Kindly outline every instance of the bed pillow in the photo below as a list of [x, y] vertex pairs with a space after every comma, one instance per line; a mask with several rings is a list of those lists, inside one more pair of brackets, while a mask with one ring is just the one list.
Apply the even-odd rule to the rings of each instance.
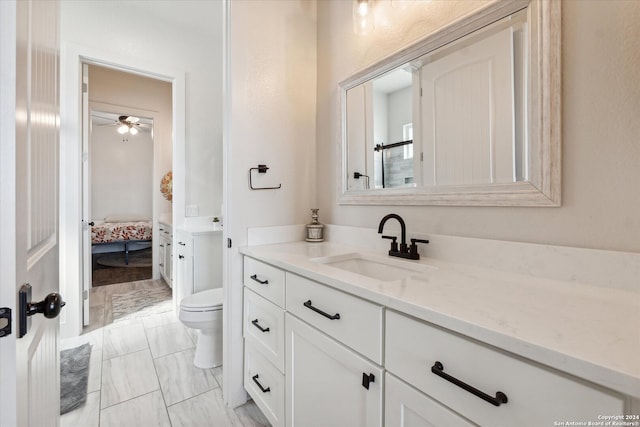
[[94, 225], [98, 226], [104, 224], [105, 221], [102, 219], [94, 219], [92, 220], [93, 224]]
[[112, 215], [105, 217], [104, 221], [109, 223], [126, 222], [131, 222], [148, 221], [152, 220], [148, 217], [143, 215], [131, 214], [124, 214], [120, 215]]

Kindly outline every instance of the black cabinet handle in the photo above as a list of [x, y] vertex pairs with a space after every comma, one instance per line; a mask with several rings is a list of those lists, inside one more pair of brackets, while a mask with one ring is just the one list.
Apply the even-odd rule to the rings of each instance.
[[458, 386], [495, 406], [499, 406], [508, 402], [507, 395], [500, 391], [497, 391], [495, 397], [489, 395], [444, 372], [444, 368], [441, 362], [436, 361], [431, 368], [431, 372]]
[[257, 274], [253, 274], [255, 275], [250, 276], [251, 279], [261, 284], [268, 284], [268, 280], [265, 280], [263, 281], [257, 278]]
[[362, 386], [368, 390], [369, 390], [369, 384], [375, 382], [375, 378], [374, 374], [370, 373], [369, 374], [365, 373], [363, 373], [362, 380]]
[[251, 322], [251, 323], [262, 332], [269, 332], [270, 330], [270, 328], [269, 327], [265, 328], [261, 327], [258, 323], [258, 319], [256, 319]]
[[312, 302], [313, 301], [309, 300], [305, 302], [304, 301], [303, 305], [317, 313], [318, 313], [326, 317], [331, 320], [339, 320], [340, 318], [340, 314], [338, 313], [331, 315], [315, 307], [313, 307]]
[[265, 393], [270, 392], [270, 387], [264, 388], [258, 380], [259, 376], [258, 374], [255, 375], [251, 378], [264, 394]]

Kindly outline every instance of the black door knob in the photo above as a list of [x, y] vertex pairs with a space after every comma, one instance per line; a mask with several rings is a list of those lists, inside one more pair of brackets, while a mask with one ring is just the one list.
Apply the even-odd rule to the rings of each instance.
[[92, 221], [88, 223], [89, 226], [93, 226], [96, 224], [94, 223], [96, 222]]
[[27, 304], [27, 316], [33, 315], [37, 313], [42, 313], [47, 318], [51, 319], [57, 317], [61, 310], [61, 308], [65, 306], [66, 302], [63, 301], [61, 296], [57, 293], [52, 293], [47, 295], [43, 301], [35, 303], [31, 303], [31, 302]]
[[41, 312], [46, 318], [51, 319], [56, 318], [60, 312], [62, 307], [66, 305], [59, 293], [51, 293], [45, 297], [43, 301], [34, 303], [31, 301], [32, 287], [28, 284], [23, 284], [19, 290], [18, 295], [19, 299], [18, 310], [18, 338], [24, 337], [30, 328], [31, 319], [28, 317]]

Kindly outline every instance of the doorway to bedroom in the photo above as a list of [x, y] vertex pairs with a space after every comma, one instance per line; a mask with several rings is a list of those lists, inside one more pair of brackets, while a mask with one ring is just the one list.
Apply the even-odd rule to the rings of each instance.
[[[171, 299], [171, 286], [159, 275], [163, 260], [159, 256], [159, 237], [155, 229], [159, 222], [171, 224], [171, 195], [161, 191], [161, 185], [172, 172], [172, 83], [120, 70], [92, 64], [83, 64], [83, 208], [83, 278], [85, 295], [94, 295], [99, 288], [137, 282], [146, 287], [149, 282], [166, 287]], [[84, 306], [83, 324], [101, 323], [97, 318], [99, 298], [89, 298], [89, 304]]]
[[99, 110], [95, 102], [90, 103], [89, 162], [91, 237], [91, 282], [93, 287], [148, 279], [152, 279], [152, 226], [153, 118], [131, 115], [130, 107], [109, 105], [106, 111]]

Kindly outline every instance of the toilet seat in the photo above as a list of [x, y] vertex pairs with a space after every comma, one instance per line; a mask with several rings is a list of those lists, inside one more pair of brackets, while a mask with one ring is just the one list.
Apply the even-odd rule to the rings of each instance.
[[216, 288], [203, 291], [193, 294], [183, 299], [180, 304], [180, 309], [189, 312], [201, 312], [222, 310], [223, 306], [223, 288]]

